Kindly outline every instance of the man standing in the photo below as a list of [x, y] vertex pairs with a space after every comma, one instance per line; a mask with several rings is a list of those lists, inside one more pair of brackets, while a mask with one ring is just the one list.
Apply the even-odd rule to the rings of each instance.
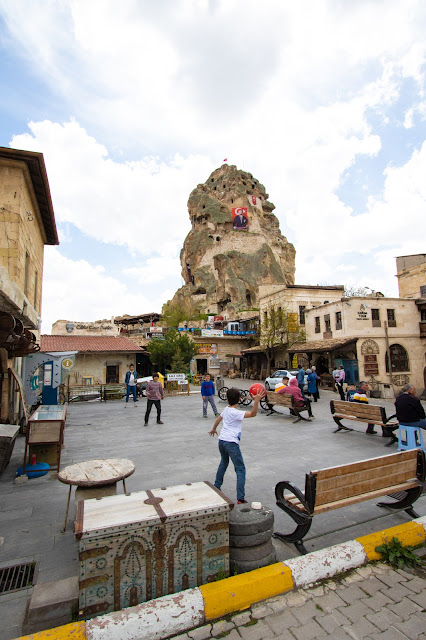
[[306, 398], [304, 392], [304, 387], [305, 371], [304, 369], [301, 365], [297, 374], [297, 380], [298, 386], [304, 399], [306, 400]]
[[[341, 400], [345, 401], [345, 397], [343, 389], [343, 384], [345, 381], [345, 373], [343, 365], [340, 365], [338, 370], [338, 375], [335, 379], [336, 386]], [[334, 373], [333, 371], [333, 377], [334, 375], [335, 371]]]
[[420, 427], [426, 430], [426, 418], [424, 409], [420, 401], [416, 396], [416, 389], [412, 384], [403, 385], [400, 395], [396, 399], [395, 403], [397, 419], [400, 425], [416, 427]]
[[147, 401], [147, 409], [146, 409], [144, 426], [148, 426], [148, 421], [151, 410], [153, 403], [156, 407], [157, 413], [157, 424], [164, 424], [161, 420], [161, 401], [164, 397], [164, 393], [162, 385], [159, 381], [159, 377], [158, 373], [153, 373], [153, 380], [149, 382], [146, 389]]
[[128, 402], [130, 393], [133, 393], [134, 405], [136, 408], [136, 402], [138, 402], [136, 395], [136, 388], [137, 374], [134, 369], [134, 365], [130, 363], [129, 369], [126, 373], [125, 379], [126, 389], [126, 402], [125, 407], [127, 407]]
[[245, 211], [243, 208], [239, 208], [241, 209], [238, 209], [238, 215], [236, 215], [233, 221], [233, 228], [246, 228], [248, 223], [248, 218], [244, 215]]

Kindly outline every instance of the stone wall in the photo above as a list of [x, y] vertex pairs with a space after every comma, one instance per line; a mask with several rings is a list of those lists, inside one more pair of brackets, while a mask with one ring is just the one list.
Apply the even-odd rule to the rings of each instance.
[[421, 294], [421, 287], [426, 288], [426, 254], [421, 254], [417, 256], [407, 256], [403, 258], [397, 258], [397, 273], [399, 292], [400, 297], [411, 298], [417, 298], [426, 297], [426, 293]]

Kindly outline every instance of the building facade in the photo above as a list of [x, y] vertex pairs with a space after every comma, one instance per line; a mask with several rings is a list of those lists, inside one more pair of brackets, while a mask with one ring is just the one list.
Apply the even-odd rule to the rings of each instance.
[[0, 364], [0, 387], [1, 405], [0, 422], [14, 422], [19, 419], [19, 407], [14, 392], [15, 384], [10, 374], [11, 369], [19, 375], [21, 371], [22, 363], [21, 358], [38, 350], [37, 340], [41, 317], [41, 303], [44, 249], [45, 244], [55, 245], [59, 244], [46, 169], [43, 154], [0, 147]]

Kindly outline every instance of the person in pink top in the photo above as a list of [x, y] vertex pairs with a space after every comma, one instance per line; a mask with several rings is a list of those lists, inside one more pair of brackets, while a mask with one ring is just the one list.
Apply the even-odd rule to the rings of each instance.
[[161, 420], [161, 401], [164, 397], [164, 393], [162, 385], [159, 381], [159, 376], [157, 372], [152, 375], [153, 380], [149, 382], [146, 388], [147, 402], [147, 407], [146, 409], [144, 426], [148, 426], [148, 421], [151, 410], [153, 403], [156, 407], [157, 413], [157, 424], [164, 424]]
[[306, 406], [308, 409], [308, 413], [309, 417], [314, 417], [311, 410], [311, 404], [310, 400], [303, 397], [300, 389], [298, 385], [297, 378], [292, 378], [289, 382], [288, 378], [284, 377], [283, 382], [286, 386], [283, 387], [276, 391], [280, 394], [283, 393], [293, 395], [297, 407], [298, 406]]

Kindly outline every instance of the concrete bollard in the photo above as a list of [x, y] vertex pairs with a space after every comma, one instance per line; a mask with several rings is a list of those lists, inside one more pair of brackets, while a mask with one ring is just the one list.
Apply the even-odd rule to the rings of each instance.
[[264, 507], [254, 509], [248, 504], [236, 505], [230, 515], [229, 523], [230, 539], [230, 571], [231, 575], [248, 571], [269, 565], [277, 560], [272, 541], [274, 515], [271, 509]]

